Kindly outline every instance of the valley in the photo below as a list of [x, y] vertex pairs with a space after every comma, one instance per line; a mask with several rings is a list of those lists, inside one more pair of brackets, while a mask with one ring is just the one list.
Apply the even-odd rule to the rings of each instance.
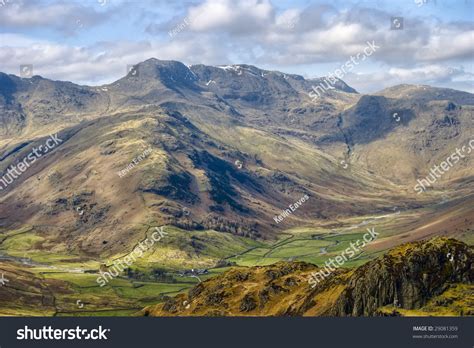
[[[245, 267], [251, 272], [284, 264], [305, 268], [322, 267], [328, 259], [338, 256], [372, 227], [379, 235], [339, 269], [343, 275], [380, 259], [401, 245], [443, 237], [474, 245], [474, 223], [473, 156], [465, 156], [421, 195], [413, 189], [418, 179], [426, 177], [430, 169], [473, 139], [474, 96], [470, 93], [427, 86], [399, 85], [371, 95], [361, 95], [342, 81], [314, 103], [307, 93], [319, 80], [243, 65], [220, 67], [197, 65], [188, 67], [179, 62], [150, 59], [135, 66], [136, 72], [108, 85], [92, 87], [35, 77], [25, 78], [0, 73], [0, 172], [5, 174], [54, 133], [63, 141], [0, 191], [0, 271], [10, 282], [0, 288], [0, 315], [107, 316], [145, 315], [144, 309], [163, 304]], [[167, 233], [103, 288], [96, 279], [116, 261], [127, 257], [160, 226]], [[273, 218], [306, 195], [308, 199], [277, 223]], [[459, 281], [452, 291], [457, 294], [472, 290], [471, 283]], [[126, 175], [119, 175], [124, 168], [129, 168]], [[377, 314], [383, 313], [381, 302]]]
[[[26, 270], [39, 281], [44, 282], [50, 293], [44, 293], [28, 301], [29, 308], [24, 308], [25, 297], [32, 296], [31, 289], [22, 289], [22, 297], [2, 297], [0, 315], [31, 315], [76, 316], [82, 315], [105, 316], [118, 316], [137, 315], [144, 307], [165, 301], [171, 297], [186, 293], [200, 282], [214, 277], [235, 267], [267, 266], [281, 262], [304, 262], [323, 266], [325, 261], [338, 255], [349, 247], [350, 243], [361, 239], [367, 228], [373, 227], [380, 232], [379, 238], [345, 264], [343, 268], [357, 267], [385, 253], [385, 248], [394, 236], [399, 236], [403, 241], [405, 233], [397, 229], [399, 224], [412, 226], [414, 218], [413, 213], [398, 212], [377, 216], [368, 216], [342, 221], [330, 226], [292, 228], [281, 233], [278, 240], [268, 242], [236, 237], [225, 236], [213, 231], [187, 231], [171, 226], [164, 227], [168, 234], [162, 245], [158, 245], [132, 265], [133, 272], [141, 274], [143, 279], [124, 274], [112, 280], [103, 289], [97, 282], [102, 264], [111, 265], [113, 260], [124, 255], [114, 255], [106, 259], [94, 258], [83, 254], [49, 253], [37, 248], [42, 240], [32, 227], [6, 234], [0, 245], [0, 271], [15, 274], [16, 268]], [[181, 276], [180, 272], [192, 269], [202, 269], [208, 271], [197, 278], [187, 275]], [[473, 230], [455, 236], [472, 244]], [[161, 281], [152, 277], [157, 269], [167, 278]], [[11, 287], [17, 287], [16, 281], [12, 279]], [[44, 304], [49, 295], [50, 306]]]

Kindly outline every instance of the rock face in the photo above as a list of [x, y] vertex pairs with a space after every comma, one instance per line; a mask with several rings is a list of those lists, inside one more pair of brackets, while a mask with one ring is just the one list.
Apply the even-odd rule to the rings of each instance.
[[[387, 306], [393, 306], [393, 313], [399, 314], [396, 310], [413, 310], [423, 308], [427, 303], [443, 293], [453, 286], [467, 286], [468, 292], [474, 290], [474, 251], [472, 247], [453, 239], [437, 238], [429, 241], [405, 244], [392, 250], [384, 256], [368, 263], [354, 270], [340, 269], [311, 289], [307, 280], [318, 267], [302, 262], [282, 262], [270, 266], [232, 269], [228, 272], [199, 284], [186, 295], [179, 295], [163, 304], [149, 307], [142, 311], [143, 315], [164, 316], [205, 316], [209, 315], [230, 316], [267, 316], [280, 315], [313, 316], [368, 316], [383, 315], [381, 309]], [[467, 308], [463, 308], [459, 315], [473, 313], [472, 303]], [[435, 306], [446, 305], [446, 301], [434, 300]]]
[[453, 240], [435, 239], [425, 243], [415, 243], [409, 249], [398, 248], [379, 259], [362, 266], [355, 271], [342, 295], [338, 298], [334, 311], [330, 313], [337, 316], [367, 316], [374, 315], [379, 307], [392, 304], [405, 309], [415, 309], [424, 306], [431, 298], [444, 292], [450, 283], [463, 283], [472, 284], [474, 280], [474, 271], [473, 264], [474, 256], [473, 249], [463, 243]]

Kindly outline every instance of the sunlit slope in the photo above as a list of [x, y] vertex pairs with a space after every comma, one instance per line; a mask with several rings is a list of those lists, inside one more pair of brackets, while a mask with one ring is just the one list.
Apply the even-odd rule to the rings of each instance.
[[[110, 250], [123, 248], [138, 238], [136, 230], [127, 225], [174, 224], [187, 228], [211, 228], [248, 237], [272, 237], [282, 228], [297, 224], [328, 220], [340, 216], [363, 215], [375, 209], [390, 210], [394, 203], [408, 205], [412, 204], [400, 194], [397, 187], [356, 168], [341, 168], [335, 160], [309, 144], [294, 140], [289, 140], [258, 130], [237, 125], [232, 132], [223, 127], [200, 129], [179, 112], [171, 113], [155, 108], [145, 108], [141, 111], [124, 113], [85, 122], [58, 133], [63, 142], [31, 167], [9, 186], [0, 201], [4, 227], [14, 227], [20, 224], [45, 225], [60, 229], [54, 237], [57, 241], [68, 240], [74, 245], [95, 254], [105, 247]], [[2, 163], [3, 169], [27, 156], [33, 147], [43, 143], [45, 138], [39, 138], [6, 157]], [[280, 226], [272, 218], [305, 195], [311, 197]], [[135, 160], [137, 164], [121, 177], [118, 173], [128, 167]]]
[[[144, 309], [141, 315], [164, 316], [286, 316], [290, 315], [323, 316], [367, 316], [386, 315], [389, 308], [389, 315], [411, 315], [415, 310], [433, 315], [442, 315], [447, 312], [457, 315], [473, 315], [474, 308], [470, 296], [462, 299], [456, 293], [472, 290], [474, 278], [472, 270], [473, 249], [455, 240], [438, 238], [430, 241], [405, 244], [392, 250], [386, 255], [355, 269], [339, 269], [311, 289], [308, 280], [312, 273], [318, 271], [317, 267], [304, 263], [280, 263], [265, 267], [235, 268], [213, 279], [208, 280], [198, 285], [185, 294], [178, 295], [164, 303]], [[433, 303], [430, 299], [457, 296], [458, 301]]]

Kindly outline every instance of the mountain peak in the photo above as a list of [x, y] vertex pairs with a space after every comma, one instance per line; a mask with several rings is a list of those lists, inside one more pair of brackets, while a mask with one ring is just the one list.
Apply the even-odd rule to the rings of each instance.
[[[175, 75], [184, 75], [186, 82], [193, 81], [199, 81], [207, 86], [214, 82], [219, 78], [230, 78], [225, 74], [231, 74], [231, 76], [239, 78], [245, 77], [249, 77], [263, 81], [270, 79], [276, 79], [289, 82], [292, 81], [298, 85], [298, 89], [311, 90], [311, 84], [322, 82], [323, 78], [306, 79], [300, 75], [262, 69], [253, 65], [245, 64], [232, 64], [211, 66], [202, 64], [196, 64], [187, 66], [178, 61], [170, 60], [162, 60], [155, 58], [151, 58], [135, 65], [131, 71], [132, 75], [138, 74], [141, 77], [155, 79], [161, 79], [163, 75], [169, 75], [171, 82], [179, 80]], [[348, 93], [357, 93], [357, 91], [348, 85], [343, 80], [337, 79], [334, 84], [334, 88]], [[129, 72], [128, 77], [132, 77]]]
[[182, 86], [194, 87], [194, 82], [196, 77], [192, 71], [185, 65], [179, 61], [169, 60], [160, 60], [155, 58], [151, 58], [130, 67], [128, 73], [123, 79], [141, 81], [143, 82], [148, 81], [153, 81], [158, 80], [166, 86], [170, 88]]
[[455, 90], [448, 88], [435, 87], [427, 85], [400, 84], [385, 89], [374, 94], [390, 98], [405, 99], [409, 98], [410, 99], [422, 101], [439, 100], [448, 100], [459, 104], [474, 105], [474, 94], [468, 92]]
[[161, 60], [153, 57], [139, 63], [135, 65], [138, 66], [159, 66], [168, 67], [180, 65], [185, 65], [179, 61], [171, 60]]

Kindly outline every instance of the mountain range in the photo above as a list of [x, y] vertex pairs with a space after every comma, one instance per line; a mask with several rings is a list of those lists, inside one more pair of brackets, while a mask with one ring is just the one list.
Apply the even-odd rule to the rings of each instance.
[[[381, 233], [349, 266], [361, 267], [402, 244], [444, 236], [473, 244], [473, 156], [467, 153], [421, 192], [414, 189], [434, 168], [462, 148], [470, 149], [473, 138], [474, 94], [422, 85], [399, 85], [368, 95], [359, 93], [339, 79], [315, 100], [310, 94], [319, 84], [327, 84], [325, 78], [306, 79], [298, 75], [260, 69], [249, 65], [207, 66], [151, 59], [133, 66], [125, 77], [104, 86], [86, 86], [34, 76], [26, 79], [0, 72], [0, 179], [54, 135], [62, 141], [0, 190], [0, 270], [31, 268], [38, 277], [62, 273], [61, 281], [81, 287], [66, 293], [82, 293], [94, 283], [94, 275], [131, 251], [158, 226], [169, 226], [169, 235], [120, 276], [136, 290], [134, 294], [114, 293], [124, 302], [118, 307], [137, 310], [161, 302], [163, 293], [181, 293], [195, 285], [195, 276], [169, 291], [142, 291], [156, 286], [158, 273], [163, 284], [181, 283], [179, 272], [189, 269], [215, 270], [208, 275], [217, 276], [232, 267], [294, 267], [297, 272], [311, 269], [355, 239], [370, 225]], [[58, 314], [75, 303], [72, 297], [57, 289], [64, 304], [52, 310]], [[81, 274], [87, 284], [78, 285], [70, 279], [71, 272]], [[87, 293], [88, 301], [99, 308], [105, 302]], [[361, 309], [356, 315], [374, 314], [373, 310]], [[297, 262], [293, 266], [277, 262]], [[128, 167], [126, 176], [118, 174]], [[306, 308], [293, 313], [305, 314]]]

